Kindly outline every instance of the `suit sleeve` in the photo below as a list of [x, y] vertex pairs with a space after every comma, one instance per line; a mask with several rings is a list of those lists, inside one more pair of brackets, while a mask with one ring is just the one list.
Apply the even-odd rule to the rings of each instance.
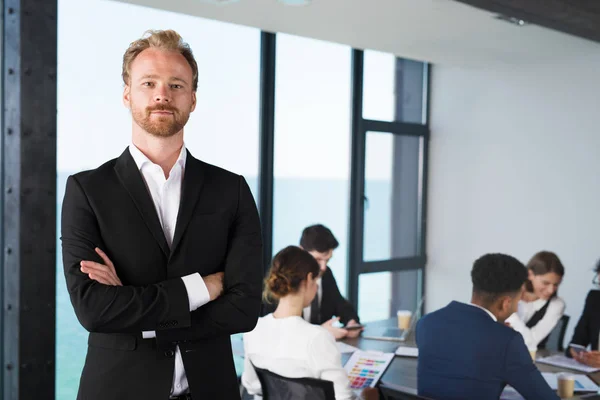
[[95, 247], [102, 247], [102, 239], [97, 219], [82, 187], [75, 176], [70, 176], [67, 181], [61, 220], [61, 232], [63, 263], [67, 287], [76, 316], [85, 329], [91, 332], [108, 333], [138, 333], [142, 331], [159, 330], [191, 325], [191, 319], [188, 298], [184, 283], [180, 278], [173, 279], [142, 287], [130, 286], [109, 286], [98, 283], [80, 271], [80, 261], [87, 260], [103, 263], [95, 251]]
[[515, 334], [509, 343], [506, 350], [505, 369], [505, 382], [514, 388], [527, 400], [559, 400], [559, 398], [546, 382], [537, 368], [534, 364], [522, 337], [520, 334]]
[[326, 289], [324, 286], [324, 290], [330, 291], [329, 295], [332, 300], [334, 304], [334, 315], [339, 316], [340, 318], [340, 322], [344, 324], [351, 320], [355, 320], [357, 323], [360, 322], [357, 313], [351, 303], [344, 298], [341, 294], [334, 276], [332, 272], [328, 266], [327, 273], [329, 276], [327, 278], [329, 281]]
[[[591, 339], [589, 335], [590, 330], [589, 327], [590, 323], [590, 319], [594, 312], [593, 305], [593, 292], [589, 292], [586, 301], [583, 312], [576, 326], [570, 343], [587, 346], [591, 343]], [[566, 353], [567, 357], [571, 357], [570, 351], [567, 345]]]
[[261, 227], [256, 206], [249, 188], [245, 180], [240, 176], [239, 186], [238, 207], [232, 225], [227, 254], [224, 267], [224, 293], [218, 298], [192, 312], [192, 326], [186, 328], [157, 332], [158, 341], [176, 342], [201, 339], [250, 331], [255, 327], [261, 310], [261, 300], [263, 272]]

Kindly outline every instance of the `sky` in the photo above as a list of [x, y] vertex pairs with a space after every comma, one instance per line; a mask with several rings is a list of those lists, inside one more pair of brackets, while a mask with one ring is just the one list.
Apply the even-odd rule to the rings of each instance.
[[[259, 158], [259, 119], [260, 31], [256, 29], [108, 0], [59, 0], [58, 65], [58, 171], [73, 172], [94, 168], [119, 155], [130, 142], [131, 120], [129, 112], [122, 104], [123, 83], [121, 77], [122, 56], [129, 44], [149, 29], [176, 29], [191, 46], [199, 65], [198, 105], [184, 131], [186, 145], [193, 155], [205, 161], [249, 177], [257, 177]], [[277, 36], [275, 178], [336, 179], [348, 180], [350, 168], [350, 65], [351, 50], [348, 46], [281, 34]], [[390, 120], [393, 116], [394, 56], [367, 50], [365, 57], [364, 114], [365, 118]], [[392, 167], [391, 138], [386, 135], [370, 135], [367, 152], [367, 179], [390, 179]]]

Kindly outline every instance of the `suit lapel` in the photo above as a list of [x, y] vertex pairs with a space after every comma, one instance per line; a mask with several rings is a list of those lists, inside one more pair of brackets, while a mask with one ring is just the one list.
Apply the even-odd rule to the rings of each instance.
[[115, 169], [117, 175], [122, 184], [128, 192], [136, 206], [149, 230], [150, 230], [164, 254], [169, 257], [170, 252], [158, 216], [156, 209], [142, 176], [128, 149], [126, 149], [116, 162]]
[[189, 223], [199, 198], [204, 182], [204, 170], [201, 162], [193, 157], [189, 151], [187, 151], [186, 164], [184, 172], [184, 177], [182, 185], [180, 205], [176, 225], [174, 236], [171, 248], [171, 254], [174, 254]]

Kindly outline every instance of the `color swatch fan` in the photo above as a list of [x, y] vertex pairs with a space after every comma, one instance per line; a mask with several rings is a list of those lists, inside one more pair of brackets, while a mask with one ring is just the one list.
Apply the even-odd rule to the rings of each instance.
[[352, 390], [362, 389], [368, 387], [375, 387], [394, 357], [393, 353], [372, 352], [362, 351], [356, 351], [344, 366], [350, 381], [350, 386]]

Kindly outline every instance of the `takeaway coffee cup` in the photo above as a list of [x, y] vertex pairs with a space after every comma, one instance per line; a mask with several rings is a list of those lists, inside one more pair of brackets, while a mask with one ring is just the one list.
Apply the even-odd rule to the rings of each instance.
[[562, 398], [571, 398], [574, 394], [575, 379], [571, 374], [562, 373], [557, 375], [558, 387], [558, 396]]
[[403, 329], [408, 329], [410, 325], [411, 315], [412, 317], [412, 312], [407, 310], [401, 310], [397, 312], [398, 324], [398, 328]]

